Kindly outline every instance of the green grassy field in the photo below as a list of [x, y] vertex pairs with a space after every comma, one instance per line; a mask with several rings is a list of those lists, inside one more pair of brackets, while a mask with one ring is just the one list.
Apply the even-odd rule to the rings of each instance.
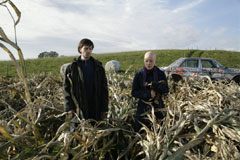
[[[240, 68], [240, 52], [216, 50], [162, 50], [153, 50], [157, 55], [157, 59], [156, 66], [166, 66], [170, 64], [177, 59], [181, 57], [205, 57], [214, 58], [218, 61], [223, 65], [227, 67], [231, 67]], [[125, 71], [132, 65], [130, 71], [139, 70], [143, 65], [143, 58], [145, 51], [135, 51], [133, 52], [122, 52], [118, 53], [100, 54], [95, 54], [92, 56], [99, 60], [105, 65], [107, 61], [112, 60], [116, 60], [120, 62], [121, 66], [121, 71]], [[60, 66], [65, 63], [68, 63], [72, 61], [74, 57], [59, 57], [57, 58], [33, 59], [26, 60], [26, 66], [28, 75], [34, 73], [34, 74], [45, 73], [50, 73], [50, 72], [54, 75], [59, 75]], [[12, 61], [0, 61], [0, 76], [7, 76], [7, 67], [8, 69], [8, 76], [12, 77], [16, 77], [16, 70], [13, 65]]]

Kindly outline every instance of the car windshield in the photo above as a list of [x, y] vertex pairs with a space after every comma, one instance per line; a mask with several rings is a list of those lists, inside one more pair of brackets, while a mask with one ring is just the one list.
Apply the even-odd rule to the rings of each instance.
[[221, 64], [215, 60], [214, 59], [215, 64], [220, 68], [227, 68]]
[[181, 58], [175, 61], [171, 64], [169, 65], [171, 66], [175, 66], [180, 63], [181, 63], [181, 62], [183, 58]]

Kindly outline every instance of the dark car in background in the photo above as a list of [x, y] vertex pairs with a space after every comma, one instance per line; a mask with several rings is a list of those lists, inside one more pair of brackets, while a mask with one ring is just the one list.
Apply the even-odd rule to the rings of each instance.
[[168, 66], [166, 67], [161, 67], [160, 69], [164, 71], [166, 75], [166, 76], [171, 78], [175, 81], [178, 82], [178, 81], [183, 79], [183, 77], [188, 77], [192, 75], [194, 75], [197, 77], [205, 76], [209, 76], [212, 80], [221, 80], [234, 81], [239, 84], [240, 84], [240, 69], [234, 68], [228, 68], [222, 65], [214, 59], [210, 58], [180, 58]]

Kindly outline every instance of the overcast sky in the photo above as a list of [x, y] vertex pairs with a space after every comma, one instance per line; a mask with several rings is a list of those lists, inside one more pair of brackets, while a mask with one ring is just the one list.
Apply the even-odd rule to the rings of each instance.
[[[12, 0], [22, 13], [21, 20], [17, 27], [17, 31], [18, 43], [24, 54], [24, 58], [37, 58], [38, 54], [44, 51], [57, 51], [59, 55], [72, 56], [78, 55], [77, 48], [79, 41], [83, 38], [89, 38], [95, 43], [94, 53], [103, 53], [140, 50], [161, 49], [218, 49], [240, 51], [240, 0]], [[0, 25], [9, 37], [13, 40], [13, 25], [12, 20], [8, 13], [6, 8], [0, 6]], [[9, 55], [0, 48], [0, 60], [9, 59]]]

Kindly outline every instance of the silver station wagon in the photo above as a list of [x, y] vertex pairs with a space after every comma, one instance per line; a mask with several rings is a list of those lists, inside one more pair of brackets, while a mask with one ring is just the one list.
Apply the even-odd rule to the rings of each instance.
[[160, 69], [164, 71], [166, 75], [166, 76], [171, 78], [175, 81], [178, 82], [178, 81], [183, 79], [183, 77], [188, 77], [192, 75], [195, 75], [195, 77], [205, 76], [209, 76], [212, 80], [221, 80], [234, 81], [239, 84], [240, 84], [240, 69], [234, 68], [228, 68], [222, 65], [214, 59], [210, 58], [180, 58], [167, 67], [161, 67]]

